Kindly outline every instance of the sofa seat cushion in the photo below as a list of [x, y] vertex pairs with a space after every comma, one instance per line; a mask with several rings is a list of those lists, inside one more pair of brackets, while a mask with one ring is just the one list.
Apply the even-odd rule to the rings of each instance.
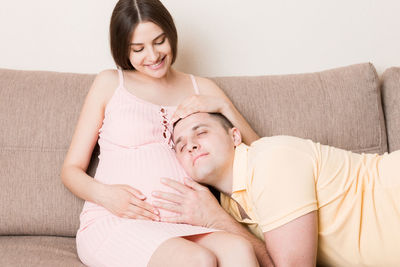
[[64, 266], [67, 267], [84, 266], [77, 257], [76, 251], [75, 238], [65, 237], [39, 236], [0, 236], [0, 266], [22, 266], [27, 267], [32, 266], [40, 266], [45, 267], [49, 266], [53, 267], [55, 266], [60, 267]]

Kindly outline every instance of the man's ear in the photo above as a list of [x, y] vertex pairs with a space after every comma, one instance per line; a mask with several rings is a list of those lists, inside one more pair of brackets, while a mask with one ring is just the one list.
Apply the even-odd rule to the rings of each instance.
[[230, 130], [230, 131], [233, 142], [235, 146], [235, 147], [241, 144], [242, 142], [241, 134], [238, 128], [234, 127]]

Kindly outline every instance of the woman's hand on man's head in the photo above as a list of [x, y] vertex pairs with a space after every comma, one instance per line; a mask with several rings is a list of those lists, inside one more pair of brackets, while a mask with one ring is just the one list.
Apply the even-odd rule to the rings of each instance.
[[186, 117], [194, 113], [200, 112], [215, 113], [222, 113], [225, 108], [227, 104], [225, 99], [216, 96], [200, 95], [194, 95], [185, 99], [177, 108], [171, 119], [172, 124], [178, 120]]

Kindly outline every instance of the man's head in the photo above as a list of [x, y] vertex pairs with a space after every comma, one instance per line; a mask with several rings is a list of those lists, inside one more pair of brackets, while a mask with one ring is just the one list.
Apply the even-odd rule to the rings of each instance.
[[225, 179], [227, 175], [231, 175], [233, 163], [235, 147], [241, 143], [241, 136], [239, 130], [232, 125], [224, 116], [218, 113], [195, 113], [185, 118], [180, 120], [175, 124], [173, 134], [173, 139], [175, 146], [176, 155], [181, 164], [184, 168], [188, 175], [198, 182], [206, 184], [212, 185], [218, 188], [221, 183], [221, 179]]

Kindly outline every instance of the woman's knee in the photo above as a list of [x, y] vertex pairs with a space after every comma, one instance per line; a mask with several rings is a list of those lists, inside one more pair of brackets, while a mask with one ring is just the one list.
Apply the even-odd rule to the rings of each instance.
[[169, 266], [174, 267], [178, 266], [209, 267], [217, 267], [217, 257], [213, 252], [206, 248], [191, 241], [186, 240], [182, 238], [173, 238], [163, 243], [155, 252], [152, 256], [148, 265], [148, 267]]
[[192, 255], [189, 255], [190, 260], [188, 260], [192, 263], [187, 265], [190, 266], [196, 266], [203, 267], [201, 266], [213, 267], [217, 267], [217, 259], [216, 255], [209, 250], [200, 246], [199, 246]]
[[211, 249], [215, 250], [218, 260], [221, 266], [257, 266], [257, 259], [252, 245], [250, 241], [241, 236], [229, 233], [223, 232], [219, 232], [214, 235], [214, 239], [218, 240], [218, 242], [214, 242], [211, 246]]
[[232, 234], [228, 234], [230, 235], [227, 238], [227, 242], [225, 242], [226, 246], [228, 246], [228, 250], [232, 252], [231, 255], [242, 258], [242, 257], [247, 258], [252, 258], [255, 254], [254, 249], [250, 241], [241, 236]]

